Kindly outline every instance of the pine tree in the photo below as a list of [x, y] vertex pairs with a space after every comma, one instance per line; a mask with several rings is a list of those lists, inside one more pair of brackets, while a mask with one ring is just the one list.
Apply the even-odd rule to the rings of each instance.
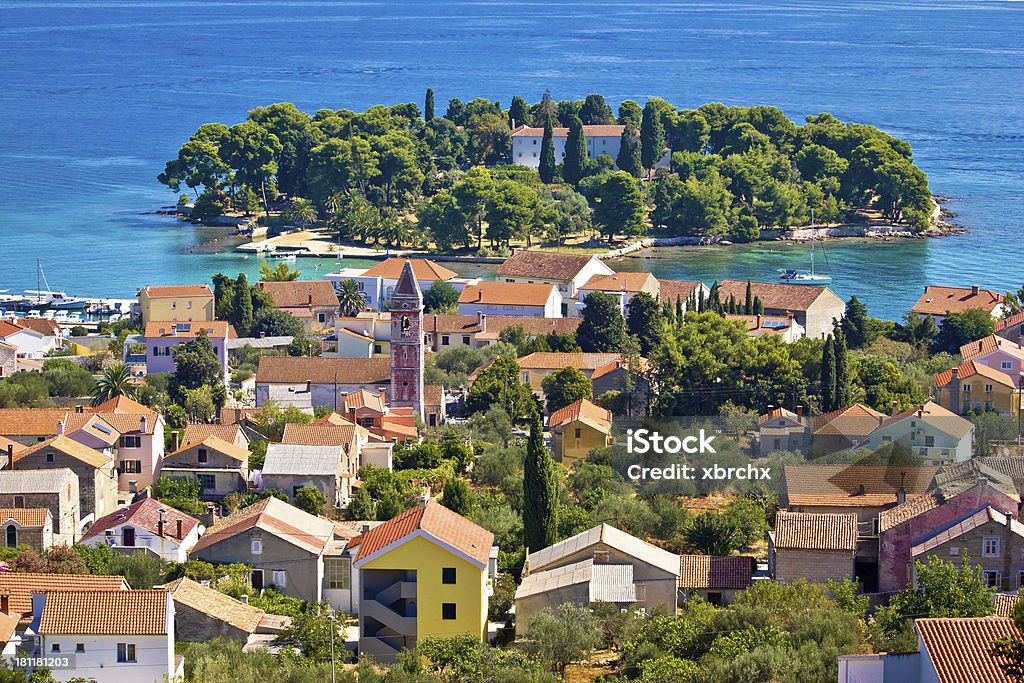
[[233, 316], [231, 321], [234, 325], [237, 332], [240, 336], [247, 336], [253, 323], [253, 314], [252, 295], [245, 273], [240, 273], [235, 283], [234, 289]]
[[705, 305], [701, 310], [710, 310], [719, 313], [721, 312], [721, 305], [719, 291], [719, 284], [716, 279], [710, 289]]
[[835, 409], [840, 409], [849, 406], [851, 402], [851, 384], [849, 356], [846, 340], [841, 328], [837, 326], [835, 330], [834, 352], [835, 364]]
[[662, 156], [665, 145], [665, 131], [659, 113], [652, 101], [648, 101], [643, 110], [640, 133], [641, 149], [641, 161], [644, 169], [648, 169], [648, 174]]
[[866, 306], [855, 295], [847, 302], [845, 314], [841, 324], [843, 332], [846, 338], [849, 348], [856, 349], [864, 347], [868, 342], [868, 316]]
[[530, 117], [529, 108], [525, 100], [520, 96], [514, 96], [512, 100], [508, 113], [509, 123], [510, 128], [515, 128], [519, 126], [525, 126], [530, 125]]
[[553, 143], [553, 130], [550, 116], [545, 121], [541, 150], [541, 155], [538, 170], [542, 182], [547, 183], [553, 182], [556, 164], [555, 159]]
[[456, 477], [446, 482], [440, 501], [442, 505], [452, 511], [464, 516], [469, 515], [475, 506], [475, 496], [466, 481], [460, 477]]
[[428, 123], [432, 121], [435, 117], [434, 94], [432, 89], [429, 88], [426, 90], [424, 112], [424, 121]]
[[751, 315], [753, 312], [753, 305], [752, 286], [750, 281], [748, 280], [746, 284], [745, 298], [744, 307], [744, 311], [743, 311], [745, 315]]
[[586, 144], [582, 122], [579, 118], [574, 116], [570, 122], [565, 151], [565, 157], [563, 169], [563, 177], [566, 182], [574, 186], [578, 184], [585, 172], [587, 159]]
[[528, 552], [540, 550], [551, 545], [557, 541], [557, 520], [558, 488], [555, 470], [555, 464], [544, 444], [543, 430], [539, 414], [535, 414], [532, 421], [524, 466], [524, 483], [523, 512], [524, 544]]
[[835, 344], [831, 334], [826, 339], [822, 355], [820, 383], [821, 410], [826, 413], [836, 409], [836, 367]]
[[639, 134], [635, 127], [630, 125], [626, 125], [620, 137], [620, 147], [617, 155], [616, 162], [618, 168], [638, 178], [641, 176], [643, 171], [641, 159], [641, 152]]

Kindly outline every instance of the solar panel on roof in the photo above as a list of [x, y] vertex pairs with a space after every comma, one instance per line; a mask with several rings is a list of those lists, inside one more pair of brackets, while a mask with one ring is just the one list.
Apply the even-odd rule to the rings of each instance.
[[762, 322], [762, 327], [769, 329], [783, 329], [787, 327], [788, 323], [784, 321], [778, 320], [767, 320]]
[[105, 426], [96, 422], [94, 425], [95, 428], [105, 434], [112, 434], [112, 431]]

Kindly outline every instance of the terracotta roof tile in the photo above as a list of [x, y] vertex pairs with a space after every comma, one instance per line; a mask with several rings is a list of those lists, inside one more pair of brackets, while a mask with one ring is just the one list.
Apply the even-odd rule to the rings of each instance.
[[[83, 541], [103, 536], [106, 531], [127, 523], [154, 534], [159, 534], [160, 509], [164, 509], [164, 535], [174, 540], [181, 541], [198, 525], [198, 520], [153, 498], [146, 498], [125, 508], [113, 512], [98, 519], [86, 532], [82, 538]], [[182, 521], [182, 532], [180, 538], [177, 534], [177, 521]]]
[[621, 362], [623, 358], [622, 354], [614, 353], [577, 353], [555, 352], [535, 352], [522, 357], [517, 361], [521, 368], [538, 370], [545, 369], [557, 370], [569, 366], [575, 367], [581, 370], [595, 370], [610, 363], [617, 361]]
[[591, 277], [585, 284], [580, 287], [581, 290], [595, 290], [613, 292], [638, 292], [651, 290], [658, 291], [658, 281], [651, 273], [643, 272], [620, 272], [611, 275], [605, 274], [597, 274]]
[[773, 420], [774, 419], [783, 418], [796, 423], [800, 423], [803, 419], [795, 413], [787, 409], [780, 407], [768, 411], [758, 417], [757, 421], [758, 425], [763, 425]]
[[[960, 380], [976, 376], [980, 376], [1000, 385], [1016, 389], [1016, 382], [1007, 374], [975, 361], [966, 361], [956, 368]], [[952, 370], [947, 370], [935, 375], [934, 379], [937, 387], [944, 387], [951, 383], [952, 377]]]
[[[412, 265], [414, 275], [417, 281], [430, 282], [439, 280], [446, 281], [458, 277], [457, 273], [428, 259], [408, 259]], [[394, 257], [389, 258], [367, 270], [362, 276], [369, 276], [397, 280], [401, 273], [407, 259]]]
[[423, 404], [427, 406], [444, 406], [444, 389], [443, 385], [437, 384], [424, 384]]
[[961, 346], [959, 352], [964, 361], [970, 361], [998, 351], [1002, 351], [1019, 359], [1024, 359], [1024, 348], [1016, 343], [993, 334], [976, 341], [970, 342]]
[[0, 643], [7, 644], [13, 636], [20, 622], [20, 615], [17, 615], [4, 612], [0, 612]]
[[548, 424], [552, 428], [557, 428], [573, 422], [580, 421], [606, 434], [611, 433], [612, 423], [612, 412], [602, 408], [585, 399], [580, 399], [575, 402], [556, 411], [552, 414]]
[[291, 423], [286, 425], [281, 440], [281, 444], [313, 446], [351, 446], [355, 443], [358, 430], [358, 426], [350, 423], [341, 425], [328, 423], [320, 424], [303, 424]]
[[492, 533], [434, 501], [430, 501], [424, 505], [418, 506], [374, 528], [362, 535], [355, 558], [356, 563], [364, 561], [371, 556], [416, 532], [421, 531], [461, 552], [483, 568], [487, 566], [490, 550], [494, 540]]
[[[142, 424], [141, 419], [142, 415], [122, 413], [104, 413], [100, 416], [103, 421], [107, 423], [121, 434], [138, 434], [142, 433]], [[152, 435], [156, 427], [157, 422], [160, 416], [157, 412], [150, 411], [146, 417], [145, 433]]]
[[95, 590], [107, 591], [124, 590], [128, 588], [122, 576], [106, 576], [5, 572], [0, 574], [0, 596], [6, 596], [9, 600], [9, 612], [21, 616], [23, 622], [32, 620], [32, 602], [31, 597], [33, 593], [45, 593], [50, 591]]
[[828, 435], [845, 437], [849, 438], [866, 436], [879, 426], [880, 418], [884, 418], [884, 414], [862, 404], [855, 404], [848, 407], [820, 415], [814, 418], [811, 425], [812, 431], [816, 436]]
[[879, 524], [879, 531], [883, 532], [940, 506], [943, 501], [942, 495], [937, 491], [931, 491], [923, 495], [915, 498], [893, 508], [881, 511], [878, 518]]
[[918, 633], [938, 676], [939, 683], [1012, 683], [1013, 679], [1004, 673], [999, 664], [999, 660], [991, 655], [991, 646], [995, 640], [1006, 637], [1021, 639], [1021, 634], [1011, 619], [1003, 617], [983, 617], [979, 618], [951, 618], [919, 619], [914, 622]]
[[783, 466], [782, 487], [789, 506], [880, 507], [896, 504], [897, 489], [903, 484], [908, 500], [925, 494], [930, 487], [938, 467], [889, 465], [791, 464]]
[[56, 336], [60, 329], [60, 325], [55, 321], [43, 318], [20, 318], [16, 320], [16, 324], [24, 328], [32, 330], [44, 336]]
[[0, 525], [6, 524], [7, 522], [12, 520], [24, 527], [41, 527], [48, 526], [52, 524], [50, 512], [48, 508], [0, 508]]
[[119, 395], [95, 407], [85, 408], [86, 411], [101, 414], [106, 414], [110, 413], [119, 414], [142, 415], [155, 415], [155, 411], [148, 407], [123, 395]]
[[729, 557], [698, 555], [681, 555], [679, 585], [682, 589], [746, 589], [752, 585], [752, 573], [755, 562], [754, 558], [747, 556], [733, 556]]
[[563, 253], [547, 251], [523, 250], [517, 250], [496, 269], [496, 275], [503, 277], [532, 277], [547, 280], [570, 281], [594, 258], [588, 255]]
[[993, 597], [996, 616], [1003, 617], [1012, 617], [1015, 609], [1021, 598], [1020, 593], [996, 593]]
[[167, 591], [158, 589], [153, 590], [67, 591], [48, 591], [40, 620], [39, 633], [45, 635], [166, 635], [166, 609]]
[[281, 356], [262, 356], [256, 374], [256, 383], [279, 383], [300, 384], [309, 381], [326, 384], [367, 384], [390, 382], [390, 357], [362, 358], [312, 358]]
[[[805, 311], [809, 308], [821, 297], [831, 293], [826, 287], [777, 283], [750, 282], [752, 295], [760, 299], [766, 309], [778, 310]], [[731, 280], [726, 279], [719, 284], [719, 300], [725, 303], [732, 295], [739, 302], [745, 301], [747, 281]]]
[[210, 436], [215, 436], [219, 439], [233, 444], [236, 443], [240, 435], [245, 435], [239, 423], [231, 424], [192, 424], [186, 425], [182, 434], [181, 441], [183, 445], [200, 442]]
[[678, 299], [684, 302], [703, 284], [699, 282], [695, 282], [670, 280], [659, 279], [660, 301], [670, 303], [673, 307]]
[[554, 285], [546, 284], [511, 283], [507, 282], [481, 282], [476, 285], [468, 285], [463, 288], [457, 303], [461, 304], [508, 305], [531, 306], [545, 306], [551, 298], [553, 293], [557, 295], [557, 291]]
[[1006, 318], [996, 321], [994, 325], [994, 332], [998, 333], [1010, 327], [1016, 326], [1024, 324], [1024, 311], [1021, 311]]
[[78, 442], [64, 435], [59, 435], [38, 443], [15, 455], [14, 462], [16, 469], [19, 462], [37, 453], [47, 451], [56, 451], [94, 468], [104, 467], [112, 462], [112, 457]]
[[336, 293], [331, 283], [325, 280], [298, 280], [282, 282], [259, 282], [258, 287], [270, 295], [275, 307], [280, 308], [322, 307], [339, 307], [339, 301]]
[[778, 511], [776, 515], [774, 534], [774, 543], [777, 548], [829, 551], [855, 551], [857, 543], [857, 515], [852, 513], [830, 513], [824, 514]]
[[574, 334], [582, 319], [578, 318], [546, 318], [522, 316], [509, 316], [487, 315], [482, 329], [478, 315], [459, 315], [425, 314], [423, 318], [423, 331], [438, 334], [486, 334], [495, 338], [505, 329], [519, 326], [529, 336], [552, 333], [567, 335]]
[[258, 502], [220, 520], [210, 527], [206, 531], [192, 550], [193, 554], [222, 541], [232, 538], [253, 528], [260, 528], [310, 553], [320, 554], [333, 534], [333, 525], [328, 521], [309, 514], [287, 503], [272, 497]]
[[150, 298], [192, 297], [204, 296], [211, 297], [214, 295], [207, 284], [200, 284], [197, 285], [145, 286], [145, 291]]
[[15, 441], [4, 436], [0, 436], [0, 455], [6, 455], [9, 453], [17, 454], [26, 448], [25, 444]]
[[2, 408], [0, 412], [0, 433], [9, 437], [28, 436], [57, 435], [57, 422], [63, 422], [66, 431], [73, 429], [72, 425], [84, 423], [91, 415], [76, 414], [65, 409], [53, 408]]
[[13, 323], [8, 320], [0, 320], [0, 338], [4, 338], [22, 331], [26, 329], [19, 325]]
[[[621, 136], [625, 126], [616, 124], [589, 124], [583, 126], [584, 137], [612, 137], [617, 138]], [[544, 127], [529, 127], [523, 126], [518, 128], [511, 133], [511, 137], [534, 137], [541, 138], [544, 134]], [[553, 137], [568, 137], [569, 128], [564, 127], [552, 127], [552, 133]]]
[[993, 291], [982, 289], [978, 289], [976, 293], [973, 288], [948, 287], [940, 286], [926, 286], [925, 291], [911, 310], [915, 313], [926, 315], [944, 315], [948, 313], [957, 313], [972, 309], [981, 309], [991, 312], [1003, 301], [1003, 295]]
[[185, 576], [166, 585], [166, 590], [170, 591], [174, 601], [248, 633], [255, 632], [265, 614], [263, 610], [237, 600], [219, 591], [194, 581]]

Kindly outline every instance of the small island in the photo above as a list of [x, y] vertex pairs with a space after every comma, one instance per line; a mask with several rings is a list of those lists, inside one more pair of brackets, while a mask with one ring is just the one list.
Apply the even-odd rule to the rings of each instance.
[[427, 90], [423, 109], [413, 103], [372, 107], [363, 112], [323, 109], [310, 116], [288, 102], [253, 109], [241, 124], [203, 124], [182, 146], [157, 179], [180, 195], [177, 212], [198, 223], [248, 223], [254, 235], [296, 226], [302, 233], [283, 243], [300, 252], [370, 254], [382, 247], [475, 257], [501, 256], [517, 245], [598, 251], [630, 245], [750, 242], [761, 239], [807, 238], [806, 226], [820, 227], [825, 236], [913, 236], [945, 233], [926, 175], [914, 162], [910, 145], [872, 126], [841, 121], [827, 113], [810, 116], [800, 126], [771, 106], [740, 107], [713, 103], [682, 110], [662, 99], [622, 102], [615, 113], [599, 93], [580, 100], [555, 101], [548, 91], [535, 105], [516, 95], [506, 110], [498, 101], [451, 99], [443, 116], [435, 116], [433, 91]]

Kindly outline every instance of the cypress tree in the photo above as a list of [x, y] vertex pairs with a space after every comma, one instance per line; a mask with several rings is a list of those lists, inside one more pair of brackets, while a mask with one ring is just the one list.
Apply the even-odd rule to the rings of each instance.
[[429, 88], [426, 90], [424, 112], [424, 121], [428, 123], [433, 120], [435, 115], [434, 98], [434, 94], [432, 89]]
[[716, 280], [711, 287], [704, 307], [702, 307], [702, 311], [708, 309], [716, 312], [720, 312], [719, 282]]
[[553, 133], [551, 119], [549, 116], [545, 122], [541, 150], [540, 162], [538, 169], [541, 181], [545, 183], [552, 183], [555, 173], [555, 158], [553, 144]]
[[764, 308], [763, 301], [757, 296], [755, 295], [753, 305], [753, 313], [756, 315], [764, 315]]
[[652, 102], [648, 101], [643, 110], [640, 133], [641, 149], [641, 161], [643, 166], [649, 173], [662, 156], [665, 145], [665, 131], [659, 113]]
[[587, 157], [586, 145], [582, 122], [579, 117], [574, 116], [570, 121], [568, 134], [566, 142], [563, 176], [564, 180], [575, 187], [585, 174]]
[[215, 314], [215, 319], [222, 320], [231, 320], [232, 316], [234, 296], [234, 281], [227, 276], [221, 273], [216, 273], [212, 279], [214, 286]]
[[253, 316], [252, 295], [248, 284], [246, 274], [240, 273], [235, 283], [234, 289], [233, 318], [231, 321], [234, 325], [239, 335], [243, 336], [247, 336], [253, 323]]
[[530, 125], [530, 120], [529, 107], [524, 99], [520, 96], [513, 96], [508, 114], [510, 128], [514, 128], [519, 126]]
[[836, 364], [835, 347], [833, 338], [830, 334], [826, 339], [822, 355], [820, 384], [821, 406], [822, 412], [829, 412], [836, 409]]
[[846, 340], [841, 328], [837, 326], [835, 332], [834, 350], [835, 366], [835, 409], [846, 408], [851, 402], [851, 383], [849, 357]]
[[855, 349], [865, 346], [868, 342], [868, 321], [867, 308], [855, 295], [847, 302], [845, 314], [841, 324], [843, 332], [849, 347]]
[[745, 298], [744, 307], [744, 314], [749, 315], [753, 314], [753, 302], [751, 282], [748, 280], [746, 284]]
[[523, 510], [524, 544], [528, 552], [540, 550], [551, 545], [557, 541], [557, 506], [558, 490], [554, 462], [544, 444], [542, 425], [539, 414], [535, 413], [532, 420], [524, 467], [524, 487]]
[[620, 137], [620, 147], [617, 155], [616, 162], [618, 168], [638, 178], [642, 175], [643, 167], [642, 169], [640, 142], [638, 131], [632, 125], [626, 125]]

